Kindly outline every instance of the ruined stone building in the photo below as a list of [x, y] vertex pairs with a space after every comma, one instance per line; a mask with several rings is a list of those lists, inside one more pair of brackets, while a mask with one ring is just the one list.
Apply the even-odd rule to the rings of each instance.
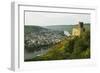
[[73, 27], [72, 32], [72, 36], [80, 36], [83, 31], [85, 31], [84, 24], [83, 22], [79, 22], [78, 25], [77, 23], [75, 27]]

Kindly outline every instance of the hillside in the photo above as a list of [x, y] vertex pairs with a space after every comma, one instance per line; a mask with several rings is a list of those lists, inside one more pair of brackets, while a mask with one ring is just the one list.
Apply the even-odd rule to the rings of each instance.
[[[63, 32], [64, 30], [65, 29], [61, 30], [52, 28], [54, 29], [50, 29], [51, 27], [49, 28], [37, 26], [25, 26], [24, 30], [25, 29], [25, 31], [23, 32], [25, 32], [24, 36], [25, 36], [24, 40], [25, 46], [25, 52], [28, 52], [29, 54], [24, 53], [24, 57], [25, 55], [24, 60], [27, 61], [32, 61], [47, 60], [54, 60], [69, 59], [87, 58], [91, 57], [90, 56], [90, 32], [89, 28], [90, 30], [90, 25], [86, 24], [88, 25], [85, 24], [84, 26], [86, 29], [87, 30], [83, 33], [82, 33], [81, 37], [74, 37], [74, 38], [70, 36], [70, 37], [65, 36]], [[67, 25], [63, 26], [61, 25], [62, 26], [61, 28], [66, 28], [66, 26], [69, 30], [70, 27], [70, 29], [76, 25], [69, 26], [69, 28], [68, 27]], [[59, 28], [60, 28], [60, 26], [60, 25], [56, 27]], [[28, 57], [26, 56], [27, 54], [28, 56]], [[29, 55], [30, 54], [32, 55]], [[28, 58], [25, 58], [26, 57]]]
[[50, 48], [49, 46], [49, 50], [45, 53], [40, 55], [38, 55], [35, 57], [34, 58], [25, 60], [26, 62], [29, 61], [38, 61], [53, 60], [57, 60], [72, 59], [85, 59], [90, 58], [90, 31], [85, 31], [87, 32], [82, 33], [80, 37], [67, 37], [63, 38], [61, 42], [57, 43], [56, 44], [51, 46]]
[[44, 50], [45, 51], [46, 50], [51, 46], [61, 41], [64, 36], [65, 38], [64, 32], [62, 31], [58, 31], [45, 28], [38, 26], [31, 26], [25, 25], [24, 28], [24, 43], [25, 47], [24, 45], [25, 49], [25, 53], [23, 54], [25, 54], [25, 58], [29, 56], [26, 55], [30, 55], [28, 54], [37, 52], [37, 54], [33, 54], [35, 55], [39, 55], [38, 54], [39, 51]]

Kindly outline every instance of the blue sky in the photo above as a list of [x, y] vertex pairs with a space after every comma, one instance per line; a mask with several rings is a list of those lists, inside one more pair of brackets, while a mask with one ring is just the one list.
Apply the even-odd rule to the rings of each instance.
[[25, 12], [25, 25], [30, 25], [43, 26], [58, 25], [74, 25], [78, 23], [80, 21], [87, 23], [90, 23], [90, 14], [78, 14], [64, 13], [53, 13], [39, 12]]

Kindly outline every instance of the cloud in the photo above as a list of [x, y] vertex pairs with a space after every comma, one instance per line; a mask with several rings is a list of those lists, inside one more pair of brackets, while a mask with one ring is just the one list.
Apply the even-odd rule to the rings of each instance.
[[25, 25], [32, 25], [43, 26], [56, 25], [72, 25], [78, 23], [80, 21], [82, 21], [86, 23], [90, 23], [90, 14], [73, 14], [69, 13], [71, 14], [67, 13], [53, 13], [39, 12], [25, 12]]

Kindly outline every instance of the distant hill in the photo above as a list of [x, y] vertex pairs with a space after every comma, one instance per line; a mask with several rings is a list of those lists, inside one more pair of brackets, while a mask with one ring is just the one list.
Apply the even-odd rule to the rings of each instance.
[[24, 28], [24, 33], [27, 34], [33, 32], [38, 32], [42, 30], [43, 31], [48, 31], [48, 29], [40, 27], [41, 26], [35, 26], [29, 25], [25, 25]]
[[46, 26], [45, 28], [52, 29], [52, 30], [65, 31], [71, 32], [74, 25], [54, 25], [50, 26]]
[[[73, 28], [75, 28], [73, 27], [77, 25], [53, 25], [51, 26], [46, 26], [45, 28], [54, 30], [63, 31], [69, 31], [67, 32], [71, 33]], [[84, 24], [84, 26], [86, 29], [90, 29], [90, 24]]]

